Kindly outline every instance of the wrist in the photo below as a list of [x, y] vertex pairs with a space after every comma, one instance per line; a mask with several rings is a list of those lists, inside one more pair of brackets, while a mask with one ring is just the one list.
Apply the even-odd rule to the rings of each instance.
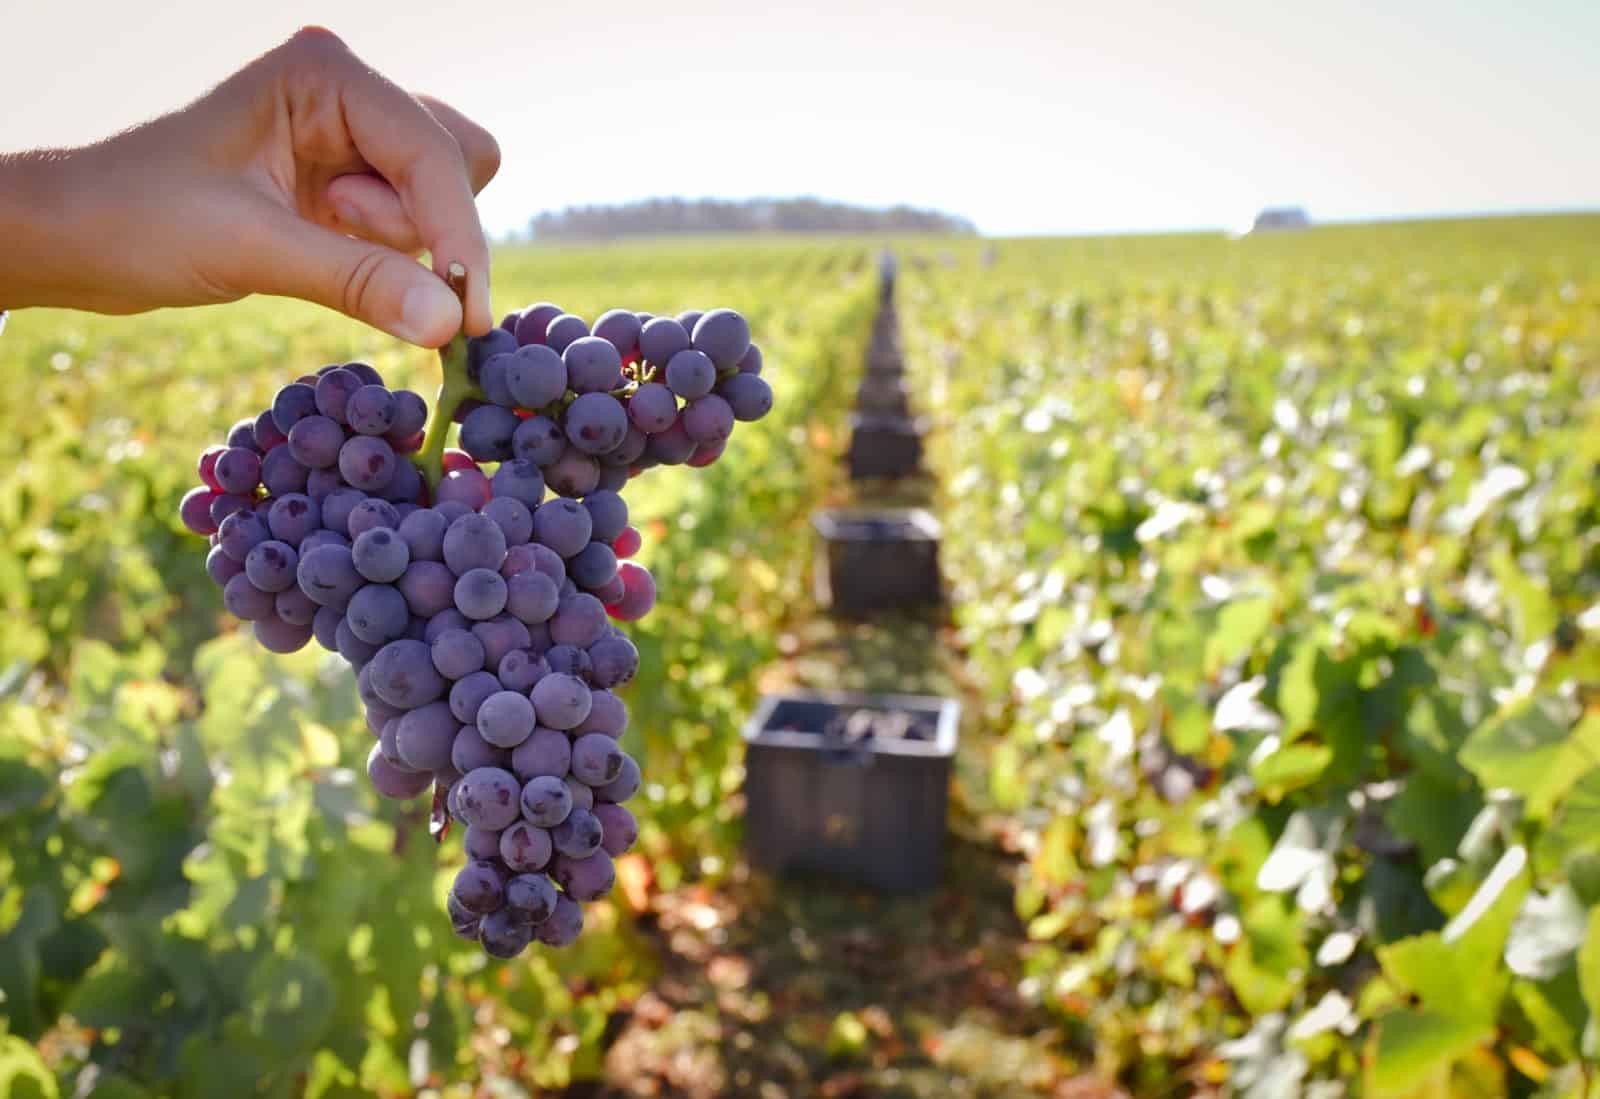
[[[114, 311], [117, 303], [108, 291], [113, 285], [103, 267], [106, 260], [104, 240], [96, 247], [101, 211], [96, 210], [91, 186], [95, 149], [47, 150], [0, 156], [0, 239], [8, 243], [0, 260], [0, 308], [11, 309], [34, 306], [48, 306]], [[102, 186], [99, 191], [102, 198], [109, 192]]]

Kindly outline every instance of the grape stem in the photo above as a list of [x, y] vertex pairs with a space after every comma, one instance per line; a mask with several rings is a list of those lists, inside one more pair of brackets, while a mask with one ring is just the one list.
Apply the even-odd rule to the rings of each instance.
[[[462, 402], [470, 398], [484, 399], [483, 393], [469, 375], [467, 338], [464, 332], [458, 332], [440, 351], [442, 380], [425, 433], [422, 447], [413, 458], [427, 485], [431, 501], [443, 476], [442, 458], [449, 429]], [[451, 263], [444, 279], [465, 307], [466, 270], [460, 263]]]

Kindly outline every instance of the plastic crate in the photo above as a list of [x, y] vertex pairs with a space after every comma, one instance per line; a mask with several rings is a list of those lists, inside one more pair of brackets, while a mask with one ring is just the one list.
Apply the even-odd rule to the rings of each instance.
[[850, 416], [851, 442], [848, 454], [848, 467], [852, 480], [911, 477], [919, 472], [922, 455], [922, 442], [926, 428], [922, 420], [906, 417], [856, 413]]
[[844, 509], [819, 511], [813, 515], [813, 525], [819, 536], [816, 565], [816, 596], [820, 604], [843, 616], [863, 616], [885, 610], [920, 610], [938, 606], [943, 600], [937, 553], [941, 531], [938, 521], [924, 509]]
[[[957, 745], [960, 708], [956, 700], [933, 696], [811, 691], [796, 691], [765, 697], [744, 729], [746, 846], [753, 865], [775, 873], [810, 873], [838, 877], [887, 892], [916, 892], [936, 887], [942, 874], [951, 765]], [[870, 739], [846, 746], [823, 733], [833, 717], [859, 708], [909, 713], [925, 720], [935, 728], [932, 740]]]

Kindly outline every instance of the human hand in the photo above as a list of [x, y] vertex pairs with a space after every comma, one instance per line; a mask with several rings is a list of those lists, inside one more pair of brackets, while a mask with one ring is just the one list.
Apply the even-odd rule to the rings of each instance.
[[[9, 240], [0, 262], [0, 306], [57, 305], [113, 313], [230, 301], [255, 293], [291, 296], [326, 305], [415, 344], [439, 347], [463, 327], [473, 336], [491, 328], [488, 250], [472, 198], [499, 169], [499, 148], [489, 133], [443, 103], [409, 94], [363, 64], [333, 33], [308, 27], [183, 109], [83, 149], [24, 154], [0, 159], [0, 238]], [[469, 272], [464, 308], [440, 277], [411, 258], [424, 249], [440, 275], [455, 261]]]

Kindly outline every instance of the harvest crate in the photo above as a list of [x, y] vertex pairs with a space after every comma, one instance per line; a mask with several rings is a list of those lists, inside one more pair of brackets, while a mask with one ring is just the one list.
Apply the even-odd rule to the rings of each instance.
[[[958, 735], [959, 703], [936, 696], [803, 691], [766, 696], [742, 732], [746, 747], [746, 845], [754, 865], [777, 873], [802, 872], [830, 874], [888, 892], [914, 892], [937, 886], [942, 868], [950, 770]], [[854, 740], [828, 733], [840, 718], [861, 710], [906, 716], [923, 729], [928, 738], [882, 737]]]
[[818, 511], [812, 521], [819, 536], [816, 564], [816, 596], [821, 604], [842, 615], [859, 616], [878, 611], [924, 609], [936, 606], [943, 600], [937, 554], [941, 531], [938, 521], [924, 509], [845, 509]]
[[919, 472], [925, 426], [923, 421], [908, 417], [857, 413], [851, 415], [851, 445], [847, 456], [851, 479], [898, 478], [912, 476]]

